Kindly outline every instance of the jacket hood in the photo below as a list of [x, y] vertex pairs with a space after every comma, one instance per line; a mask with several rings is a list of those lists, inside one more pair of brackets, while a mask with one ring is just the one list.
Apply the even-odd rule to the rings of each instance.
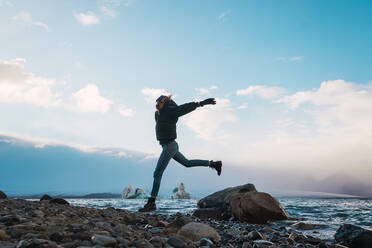
[[165, 106], [178, 106], [175, 101], [171, 99], [172, 100], [170, 100], [166, 102], [165, 101]]

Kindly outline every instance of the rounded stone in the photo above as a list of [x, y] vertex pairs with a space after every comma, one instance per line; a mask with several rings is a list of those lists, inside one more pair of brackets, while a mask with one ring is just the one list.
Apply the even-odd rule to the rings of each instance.
[[7, 199], [7, 195], [2, 191], [0, 189], [0, 199]]
[[0, 230], [0, 240], [6, 240], [8, 237], [5, 231], [4, 230]]
[[202, 239], [203, 238], [208, 238], [214, 241], [215, 242], [217, 242], [221, 240], [220, 236], [215, 229], [206, 224], [194, 222], [192, 222], [183, 226], [178, 232], [178, 234], [187, 238], [193, 241], [198, 241]]
[[92, 241], [94, 244], [106, 247], [115, 247], [117, 244], [117, 242], [115, 238], [109, 236], [101, 235], [95, 235], [92, 237]]

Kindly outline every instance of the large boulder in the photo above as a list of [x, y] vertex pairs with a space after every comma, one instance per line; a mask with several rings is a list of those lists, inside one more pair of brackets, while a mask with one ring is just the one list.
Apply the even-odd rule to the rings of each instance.
[[184, 237], [193, 241], [198, 241], [202, 239], [203, 238], [207, 238], [212, 240], [215, 242], [222, 240], [216, 230], [208, 225], [202, 223], [194, 222], [190, 222], [182, 227], [178, 232], [178, 234]]
[[281, 220], [285, 220], [289, 218], [289, 215], [277, 200], [267, 193], [261, 192], [250, 192], [246, 193], [238, 193], [231, 196], [230, 201], [230, 207], [232, 215], [239, 220], [245, 222], [257, 224], [263, 224], [269, 221]]
[[199, 200], [197, 204], [199, 208], [217, 208], [223, 210], [227, 210], [229, 207], [230, 197], [235, 193], [256, 192], [258, 192], [253, 184], [246, 184], [244, 185], [234, 187], [230, 187], [214, 193], [206, 197]]
[[139, 188], [137, 188], [131, 185], [131, 184], [127, 184], [122, 193], [122, 198], [125, 199], [144, 199], [146, 196], [146, 194], [144, 190]]
[[0, 189], [0, 199], [7, 199], [7, 195], [2, 191]]
[[335, 235], [335, 240], [338, 242], [351, 248], [371, 248], [372, 246], [372, 231], [362, 228], [361, 227], [349, 224], [343, 224], [337, 231]]
[[285, 220], [290, 218], [288, 214], [276, 199], [269, 195], [268, 193], [258, 192], [253, 184], [247, 184], [239, 186], [227, 188], [223, 190], [214, 193], [200, 200], [198, 204], [199, 209], [194, 211], [193, 215], [200, 218], [210, 218], [220, 220], [225, 220], [234, 217], [241, 221], [252, 223], [265, 223], [268, 221]]
[[173, 191], [173, 195], [170, 197], [173, 199], [190, 199], [191, 197], [191, 195], [185, 191], [185, 186], [183, 182], [181, 182], [178, 187], [176, 187]]

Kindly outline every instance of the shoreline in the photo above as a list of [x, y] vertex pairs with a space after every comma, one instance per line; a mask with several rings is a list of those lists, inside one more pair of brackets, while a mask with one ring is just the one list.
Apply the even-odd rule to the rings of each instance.
[[[199, 219], [189, 214], [183, 214], [179, 213], [170, 215], [154, 213], [142, 213], [109, 207], [104, 209], [84, 207], [53, 203], [48, 201], [29, 201], [22, 199], [5, 199], [0, 201], [0, 246], [8, 248], [14, 247], [25, 248], [33, 244], [37, 247], [103, 247], [166, 247], [200, 247], [204, 246], [215, 247], [318, 247], [343, 247], [335, 244], [335, 240], [322, 240], [318, 238], [309, 236], [290, 228], [292, 224], [302, 222], [280, 221], [265, 224], [249, 224], [231, 220], [225, 221], [219, 221], [207, 219]], [[201, 223], [214, 230], [213, 235], [195, 239], [195, 235], [184, 234], [181, 230], [191, 223]], [[178, 242], [179, 246], [174, 244]]]

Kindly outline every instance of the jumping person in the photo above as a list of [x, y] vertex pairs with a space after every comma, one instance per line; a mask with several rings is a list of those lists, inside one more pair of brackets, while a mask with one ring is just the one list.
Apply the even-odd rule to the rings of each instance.
[[198, 107], [210, 104], [214, 105], [216, 102], [214, 98], [209, 98], [203, 101], [186, 103], [178, 106], [171, 98], [171, 95], [167, 96], [161, 95], [156, 101], [156, 110], [155, 114], [156, 128], [156, 136], [163, 150], [158, 160], [156, 168], [154, 172], [154, 179], [151, 194], [143, 208], [139, 209], [140, 212], [148, 212], [156, 210], [156, 206], [155, 202], [159, 189], [162, 176], [171, 158], [175, 159], [179, 163], [186, 167], [192, 167], [199, 166], [210, 167], [216, 170], [218, 175], [221, 175], [222, 165], [222, 161], [196, 160], [189, 160], [182, 155], [179, 151], [178, 143], [174, 140], [177, 138], [176, 129], [176, 125], [178, 118], [193, 111]]

